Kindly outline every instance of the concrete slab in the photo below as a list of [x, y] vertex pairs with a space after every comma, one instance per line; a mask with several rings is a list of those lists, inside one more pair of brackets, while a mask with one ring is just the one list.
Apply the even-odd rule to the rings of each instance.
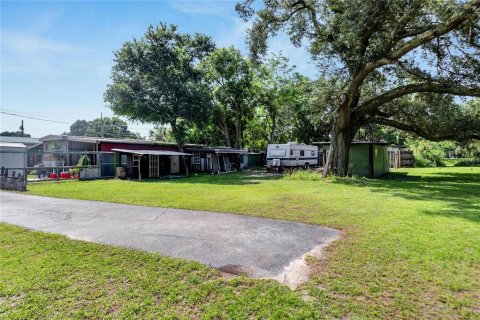
[[270, 278], [285, 282], [293, 287], [306, 280], [304, 257], [306, 253], [321, 255], [321, 248], [339, 236], [338, 230], [319, 226], [230, 214], [154, 207], [147, 207], [92, 201], [60, 199], [5, 192], [0, 192], [0, 221], [42, 231], [62, 234], [71, 238], [155, 252], [168, 256], [195, 260], [230, 273], [241, 273], [258, 278]]

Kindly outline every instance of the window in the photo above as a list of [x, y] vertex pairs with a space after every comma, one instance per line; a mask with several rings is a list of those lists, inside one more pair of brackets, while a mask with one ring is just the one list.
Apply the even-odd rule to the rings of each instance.
[[315, 155], [315, 151], [311, 151], [311, 156], [314, 157]]
[[139, 167], [140, 163], [140, 157], [142, 156], [134, 154], [133, 157], [133, 167]]
[[290, 150], [290, 155], [293, 156], [293, 152], [294, 154], [293, 150]]
[[275, 150], [270, 150], [269, 153], [270, 157], [284, 157], [286, 154], [286, 150], [282, 149], [277, 150], [273, 149]]
[[300, 156], [302, 156], [303, 158], [304, 154], [304, 150], [300, 150]]
[[193, 155], [192, 160], [194, 165], [199, 165], [200, 163], [200, 153], [198, 152], [194, 152]]

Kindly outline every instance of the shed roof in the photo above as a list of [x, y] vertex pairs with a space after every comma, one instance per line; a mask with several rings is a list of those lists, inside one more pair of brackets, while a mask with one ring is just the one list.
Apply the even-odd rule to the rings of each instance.
[[25, 149], [28, 147], [22, 143], [20, 143], [4, 142], [0, 141], [0, 147], [3, 148], [21, 148]]
[[113, 138], [91, 137], [78, 136], [60, 135], [48, 135], [39, 139], [42, 141], [52, 141], [65, 140], [78, 142], [93, 143], [100, 143], [104, 142], [115, 143], [126, 143], [130, 144], [151, 145], [162, 145], [177, 146], [177, 144], [175, 143], [160, 141], [149, 140], [135, 139], [125, 139]]
[[244, 154], [248, 153], [248, 151], [240, 149], [236, 149], [228, 147], [207, 147], [203, 146], [205, 147], [188, 147], [188, 150], [192, 152], [207, 152], [219, 154]]
[[145, 155], [151, 155], [168, 156], [172, 156], [179, 155], [177, 156], [184, 155], [192, 155], [188, 153], [186, 153], [173, 151], [159, 150], [138, 150], [122, 149], [118, 149], [114, 148], [116, 149], [112, 149], [112, 151], [117, 152], [134, 154]]
[[[388, 143], [382, 142], [375, 142], [357, 141], [352, 141], [351, 144], [355, 145], [359, 145], [363, 144], [367, 145], [371, 144], [376, 145], [380, 145], [384, 146], [389, 144]], [[312, 142], [312, 145], [329, 145], [332, 143], [329, 141], [319, 141], [315, 142]]]
[[36, 138], [22, 137], [4, 136], [0, 136], [0, 142], [20, 143], [27, 145], [31, 145], [38, 144], [40, 139]]

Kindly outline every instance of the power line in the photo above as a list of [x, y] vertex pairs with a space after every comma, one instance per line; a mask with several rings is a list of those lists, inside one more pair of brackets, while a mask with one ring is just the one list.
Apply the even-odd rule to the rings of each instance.
[[[57, 120], [52, 119], [42, 118], [24, 113], [15, 111], [16, 112], [8, 112], [3, 110], [6, 110], [11, 111], [8, 109], [1, 108], [0, 113], [18, 117], [26, 118], [36, 120], [55, 123], [59, 123], [64, 124], [71, 125], [74, 123]], [[128, 133], [123, 134], [110, 132], [107, 131], [103, 133], [105, 134], [117, 138], [131, 138], [131, 137]], [[148, 127], [143, 127], [144, 131]], [[150, 130], [154, 128], [152, 127], [147, 129]]]
[[[28, 113], [26, 113], [10, 109], [2, 108], [1, 107], [2, 113], [9, 114], [14, 113], [15, 115], [16, 116], [29, 118], [38, 120], [47, 121], [47, 120], [52, 122], [55, 121], [59, 123], [72, 124], [74, 123], [68, 123], [54, 118], [50, 118], [46, 119], [39, 115]], [[133, 129], [136, 130], [152, 130], [154, 127], [154, 125], [150, 126], [146, 126], [133, 122], [128, 125]], [[38, 119], [35, 118], [40, 118]]]
[[[6, 108], [0, 108], [0, 110], [17, 114], [24, 116], [36, 117], [45, 118], [43, 115], [35, 114], [31, 113], [27, 113], [16, 110], [14, 110]], [[49, 120], [62, 121], [62, 119], [56, 118], [48, 117]]]
[[1, 113], [14, 116], [25, 118], [42, 121], [58, 123], [67, 124], [71, 125], [72, 123], [61, 121], [49, 119], [41, 118], [30, 116], [23, 115], [15, 113], [6, 112], [4, 111], [0, 111], [0, 113]]

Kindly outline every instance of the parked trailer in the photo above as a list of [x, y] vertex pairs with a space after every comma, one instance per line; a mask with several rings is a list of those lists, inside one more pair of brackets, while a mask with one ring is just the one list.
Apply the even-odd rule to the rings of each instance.
[[286, 144], [269, 144], [267, 148], [267, 167], [301, 167], [318, 166], [318, 146], [301, 144], [290, 142]]

